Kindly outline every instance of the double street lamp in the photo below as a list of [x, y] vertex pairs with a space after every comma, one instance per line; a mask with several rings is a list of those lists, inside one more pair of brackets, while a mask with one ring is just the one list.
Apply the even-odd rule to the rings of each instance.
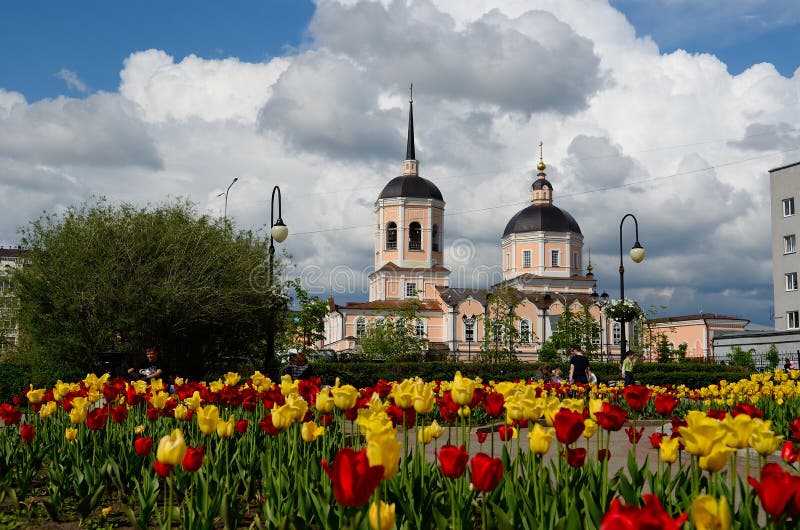
[[[462, 321], [464, 326], [464, 330], [465, 340], [468, 345], [468, 360], [472, 361], [471, 360], [471, 345], [474, 341], [476, 332], [475, 325], [476, 319], [476, 315], [470, 316], [462, 315]], [[468, 335], [467, 330], [469, 325], [471, 331]]]
[[[623, 224], [628, 217], [633, 219], [635, 226], [635, 242], [629, 253], [632, 260], [636, 263], [642, 262], [646, 254], [645, 249], [640, 245], [638, 234], [638, 221], [633, 214], [627, 213], [622, 219], [620, 223], [619, 238], [620, 260], [619, 270], [620, 280], [620, 295], [622, 305], [625, 301], [624, 288], [624, 269], [622, 249], [622, 236]], [[627, 351], [626, 328], [626, 321], [624, 318], [620, 320], [621, 327], [620, 354], [620, 362], [624, 361]]]
[[238, 177], [235, 177], [230, 184], [226, 190], [226, 191], [218, 194], [217, 197], [220, 197], [224, 195], [225, 199], [224, 206], [224, 213], [223, 217], [227, 220], [227, 209], [228, 195], [231, 188], [238, 180]]
[[[288, 228], [282, 219], [281, 210], [281, 194], [280, 189], [276, 184], [272, 192], [270, 214], [270, 236], [268, 268], [268, 284], [271, 289], [273, 281], [273, 269], [275, 249], [274, 244], [274, 240], [281, 244], [288, 236]], [[275, 364], [275, 331], [274, 310], [269, 312], [269, 320], [267, 330], [267, 349], [265, 363], [265, 370], [269, 375]], [[274, 215], [274, 211], [276, 192], [278, 200], [278, 216], [276, 221]]]

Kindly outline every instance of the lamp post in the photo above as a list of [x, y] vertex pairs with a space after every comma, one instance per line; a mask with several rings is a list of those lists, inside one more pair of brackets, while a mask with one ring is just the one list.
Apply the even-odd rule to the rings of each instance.
[[609, 301], [609, 295], [605, 291], [599, 296], [595, 289], [591, 294], [592, 301], [600, 308], [599, 316], [600, 338], [600, 357], [602, 362], [604, 351], [604, 341], [603, 339], [605, 332], [603, 325], [603, 310]]
[[[638, 234], [638, 221], [633, 214], [627, 213], [622, 219], [620, 223], [619, 238], [620, 260], [619, 272], [620, 278], [620, 295], [622, 305], [625, 301], [624, 288], [624, 269], [622, 249], [622, 233], [624, 221], [629, 217], [632, 218], [635, 224], [635, 242], [629, 253], [632, 260], [636, 263], [642, 262], [646, 254], [645, 249], [640, 245]], [[620, 354], [620, 363], [624, 360], [627, 350], [627, 345], [625, 323], [625, 318], [620, 320], [621, 327]]]
[[[280, 188], [276, 185], [273, 189], [271, 198], [270, 219], [270, 236], [268, 268], [268, 277], [269, 287], [271, 288], [273, 281], [273, 267], [275, 250], [273, 241], [282, 242], [288, 237], [288, 228], [282, 220], [281, 207], [281, 197]], [[275, 363], [275, 344], [274, 314], [271, 310], [269, 314], [269, 320], [267, 330], [267, 349], [265, 363], [265, 371], [270, 375]], [[276, 191], [278, 200], [278, 216], [276, 221], [274, 215], [274, 210]]]
[[[468, 345], [468, 361], [471, 361], [471, 344], [474, 340], [475, 330], [474, 323], [475, 325], [476, 316], [474, 315], [470, 316], [464, 315], [462, 317], [462, 321], [464, 325], [465, 333], [465, 339]], [[468, 325], [472, 326], [472, 332], [469, 336], [466, 331]]]
[[235, 177], [230, 184], [226, 190], [226, 191], [221, 193], [216, 196], [220, 197], [224, 195], [225, 199], [224, 204], [224, 218], [227, 219], [227, 209], [228, 195], [231, 188], [238, 180], [238, 177]]

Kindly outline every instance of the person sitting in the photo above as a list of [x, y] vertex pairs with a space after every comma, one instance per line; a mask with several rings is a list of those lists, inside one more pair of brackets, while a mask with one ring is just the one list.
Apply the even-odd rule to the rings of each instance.
[[306, 379], [312, 375], [311, 367], [309, 366], [307, 358], [302, 352], [293, 354], [290, 358], [290, 363], [281, 370], [281, 375], [290, 375], [293, 380]]
[[553, 372], [551, 379], [550, 377], [550, 382], [553, 383], [563, 383], [562, 372], [560, 369], [556, 368]]
[[540, 368], [535, 373], [532, 378], [532, 381], [537, 382], [546, 382], [550, 381], [551, 376], [551, 372], [549, 364], [545, 363], [540, 366]]
[[128, 369], [128, 375], [131, 380], [140, 380], [165, 379], [165, 372], [158, 359], [159, 355], [157, 347], [151, 345], [145, 348], [145, 355], [146, 359], [139, 363], [136, 367], [132, 367]]
[[588, 382], [590, 384], [596, 384], [598, 381], [596, 374], [592, 372], [588, 367], [586, 371]]

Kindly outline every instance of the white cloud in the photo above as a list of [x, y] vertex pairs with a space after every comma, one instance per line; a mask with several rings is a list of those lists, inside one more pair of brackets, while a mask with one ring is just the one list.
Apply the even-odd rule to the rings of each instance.
[[86, 94], [89, 90], [87, 86], [78, 76], [76, 72], [63, 68], [53, 75], [58, 78], [63, 80], [67, 85], [68, 89], [77, 91], [82, 94]]

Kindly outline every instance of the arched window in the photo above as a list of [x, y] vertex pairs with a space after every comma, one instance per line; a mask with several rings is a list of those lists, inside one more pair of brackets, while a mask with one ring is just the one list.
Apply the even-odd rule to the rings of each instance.
[[417, 319], [415, 323], [415, 333], [418, 338], [422, 338], [425, 337], [425, 324], [423, 319]]
[[641, 340], [641, 328], [640, 323], [636, 322], [633, 324], [632, 335], [632, 340], [633, 344], [640, 344]]
[[409, 226], [409, 244], [408, 246], [409, 250], [421, 250], [421, 239], [422, 234], [421, 225], [417, 222], [412, 222]]
[[520, 322], [520, 343], [525, 344], [529, 344], [531, 341], [531, 322], [527, 319], [522, 319]]
[[431, 237], [432, 239], [432, 249], [434, 252], [438, 252], [440, 247], [439, 242], [439, 227], [435, 223], [432, 227]]
[[366, 329], [366, 319], [363, 317], [358, 317], [356, 321], [356, 337], [359, 338], [363, 335]]
[[619, 322], [614, 322], [612, 330], [612, 340], [614, 345], [620, 345], [621, 341], [621, 326]]
[[385, 324], [385, 320], [383, 317], [379, 317], [375, 319], [374, 324], [377, 327], [383, 327]]
[[386, 230], [386, 250], [397, 250], [397, 226], [395, 222], [388, 222]]

